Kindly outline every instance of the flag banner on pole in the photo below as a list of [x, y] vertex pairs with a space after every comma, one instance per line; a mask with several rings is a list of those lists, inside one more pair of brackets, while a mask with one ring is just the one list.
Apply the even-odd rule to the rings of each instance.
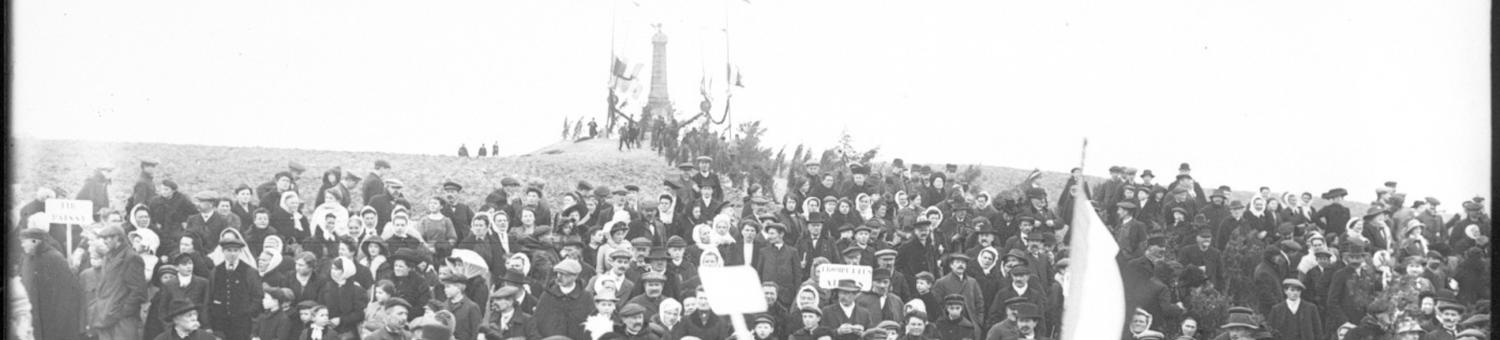
[[[1086, 199], [1076, 199], [1074, 205], [1070, 255], [1063, 320], [1061, 331], [1063, 340], [1090, 340], [1119, 338], [1124, 319], [1125, 308], [1124, 289], [1118, 265], [1115, 258], [1120, 249], [1093, 208], [1092, 203]], [[1074, 197], [1085, 197], [1079, 188], [1066, 188], [1074, 191]]]

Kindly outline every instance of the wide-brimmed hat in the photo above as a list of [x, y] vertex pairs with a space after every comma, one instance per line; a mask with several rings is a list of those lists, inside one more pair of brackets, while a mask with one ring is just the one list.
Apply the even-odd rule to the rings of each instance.
[[409, 262], [410, 265], [416, 265], [416, 264], [428, 261], [425, 256], [414, 249], [410, 248], [400, 248], [392, 254], [392, 259], [397, 260], [401, 260]]
[[1337, 197], [1343, 197], [1348, 195], [1348, 191], [1343, 188], [1334, 188], [1329, 191], [1321, 195], [1323, 199], [1331, 199]]
[[1253, 330], [1259, 329], [1258, 325], [1250, 314], [1240, 313], [1231, 313], [1224, 324], [1220, 325], [1220, 329], [1243, 328]]
[[190, 300], [185, 298], [176, 298], [169, 302], [166, 309], [167, 313], [163, 315], [162, 320], [167, 323], [170, 324], [174, 318], [187, 312], [197, 310], [198, 306]]
[[861, 291], [861, 289], [857, 282], [853, 280], [849, 280], [839, 280], [837, 286], [833, 289], [837, 290], [851, 292], [857, 292]]

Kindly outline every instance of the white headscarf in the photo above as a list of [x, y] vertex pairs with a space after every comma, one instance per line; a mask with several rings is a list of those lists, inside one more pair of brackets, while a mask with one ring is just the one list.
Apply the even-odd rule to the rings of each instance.
[[263, 278], [268, 273], [276, 268], [284, 261], [284, 257], [282, 253], [283, 249], [283, 243], [281, 237], [277, 235], [267, 235], [263, 241], [263, 245], [262, 254], [270, 253], [272, 257], [270, 261], [265, 268], [260, 268], [259, 272]]
[[[1260, 196], [1253, 196], [1250, 203], [1247, 207], [1247, 211], [1257, 218], [1264, 216], [1265, 210], [1269, 204], [1266, 199]], [[1255, 201], [1258, 200], [1262, 202], [1262, 206], [1260, 208], [1256, 208]]]

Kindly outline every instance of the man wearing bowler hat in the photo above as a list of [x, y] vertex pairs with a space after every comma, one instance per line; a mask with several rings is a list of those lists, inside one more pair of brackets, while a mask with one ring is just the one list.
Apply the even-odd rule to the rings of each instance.
[[1327, 306], [1332, 312], [1330, 321], [1336, 324], [1349, 323], [1359, 323], [1366, 315], [1366, 308], [1372, 302], [1377, 291], [1382, 289], [1381, 274], [1368, 264], [1369, 245], [1361, 240], [1349, 240], [1341, 247], [1342, 257], [1347, 266], [1335, 272], [1330, 280], [1330, 286], [1327, 298]]
[[[965, 309], [971, 316], [981, 312], [980, 306], [982, 305], [983, 297], [980, 285], [975, 277], [967, 276], [966, 271], [972, 260], [969, 256], [961, 253], [954, 253], [947, 256], [943, 261], [945, 268], [950, 271], [934, 283], [932, 291], [935, 296], [948, 296], [956, 294], [964, 298]], [[980, 319], [974, 319], [977, 323]]]
[[252, 321], [258, 311], [263, 295], [260, 273], [247, 260], [240, 257], [248, 253], [243, 251], [246, 243], [237, 237], [238, 234], [231, 233], [225, 235], [218, 243], [223, 251], [224, 261], [215, 266], [209, 289], [209, 297], [210, 329], [227, 340], [250, 340]]
[[864, 330], [875, 326], [879, 321], [877, 312], [868, 309], [856, 303], [856, 299], [861, 293], [862, 288], [853, 280], [840, 280], [834, 289], [837, 295], [836, 302], [827, 306], [822, 309], [822, 325], [835, 330], [836, 339], [857, 339]]

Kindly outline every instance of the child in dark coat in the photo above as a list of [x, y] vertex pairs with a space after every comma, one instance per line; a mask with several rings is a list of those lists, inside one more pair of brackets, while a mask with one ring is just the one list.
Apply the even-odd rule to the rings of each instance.
[[264, 313], [259, 317], [255, 319], [252, 331], [253, 337], [263, 340], [289, 340], [294, 338], [295, 327], [290, 310], [292, 306], [294, 295], [290, 289], [273, 287], [266, 290], [263, 300]]

